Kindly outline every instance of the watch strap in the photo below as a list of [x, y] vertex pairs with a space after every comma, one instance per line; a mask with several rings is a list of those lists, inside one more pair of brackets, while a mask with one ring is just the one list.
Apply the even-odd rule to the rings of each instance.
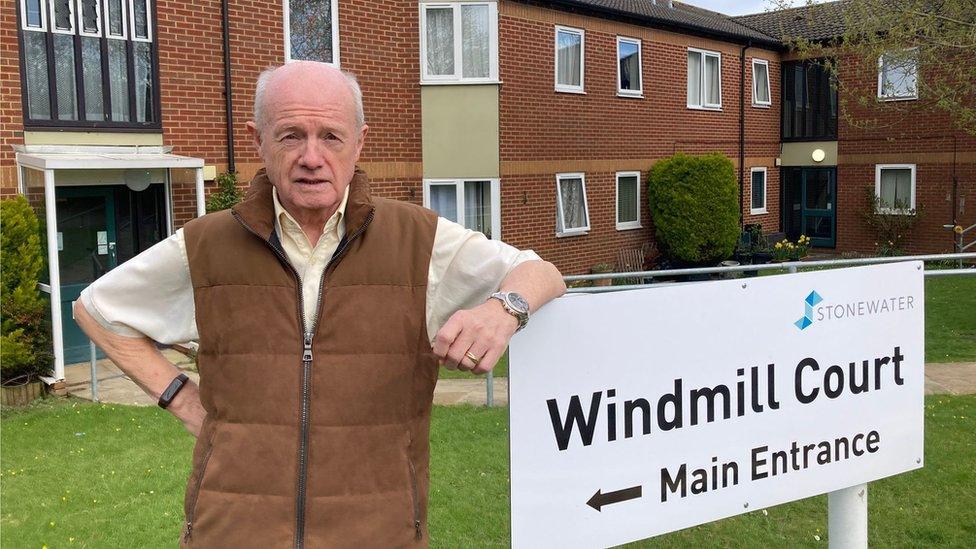
[[189, 378], [185, 374], [181, 373], [174, 378], [163, 392], [159, 398], [158, 404], [161, 408], [166, 409], [172, 401], [185, 385]]
[[518, 325], [516, 332], [520, 331], [527, 325], [528, 319], [528, 314], [524, 312], [519, 311], [512, 307], [508, 301], [506, 292], [495, 292], [489, 296], [490, 300], [492, 298], [500, 301], [505, 311], [517, 319]]

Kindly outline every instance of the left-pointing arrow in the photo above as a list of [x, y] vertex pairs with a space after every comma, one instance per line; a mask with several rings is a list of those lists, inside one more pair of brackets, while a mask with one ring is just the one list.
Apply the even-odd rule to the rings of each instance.
[[630, 488], [604, 493], [599, 489], [587, 502], [588, 505], [599, 512], [604, 505], [608, 505], [642, 497], [642, 487], [638, 485]]

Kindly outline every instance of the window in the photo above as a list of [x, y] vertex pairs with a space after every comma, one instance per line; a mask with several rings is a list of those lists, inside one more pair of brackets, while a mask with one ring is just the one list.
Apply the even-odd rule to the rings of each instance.
[[616, 230], [623, 230], [640, 228], [640, 172], [617, 172], [616, 177]]
[[879, 206], [881, 211], [887, 213], [914, 214], [916, 207], [915, 200], [916, 178], [916, 166], [912, 164], [893, 164], [889, 165], [876, 165], [876, 195], [880, 200]]
[[766, 203], [767, 168], [763, 167], [753, 167], [751, 170], [751, 202], [750, 215], [767, 214]]
[[567, 236], [581, 234], [585, 234], [589, 229], [588, 207], [586, 197], [584, 173], [570, 173], [568, 174], [557, 174], [556, 178], [557, 184], [557, 236]]
[[688, 108], [707, 109], [721, 109], [721, 53], [694, 49], [688, 49], [688, 70], [687, 103]]
[[317, 61], [339, 66], [338, 0], [283, 0], [285, 61], [300, 60]]
[[760, 59], [753, 59], [753, 106], [763, 106], [767, 107], [771, 105], [770, 85], [769, 78], [768, 61]]
[[641, 97], [642, 91], [641, 41], [636, 39], [617, 37], [618, 77], [618, 95]]
[[887, 52], [879, 58], [878, 64], [879, 68], [878, 75], [878, 98], [885, 100], [913, 100], [918, 98], [917, 91], [917, 79], [918, 71], [917, 48]]
[[25, 126], [159, 128], [157, 59], [153, 23], [154, 5], [148, 0], [20, 0], [21, 38], [21, 67], [25, 93], [23, 97]]
[[493, 2], [485, 3], [464, 2], [443, 4], [423, 4], [421, 12], [421, 79], [423, 83], [459, 83], [498, 82], [497, 27], [497, 4]]
[[482, 179], [478, 180], [424, 180], [424, 205], [442, 217], [460, 224], [470, 229], [484, 233], [490, 239], [500, 239], [500, 191], [498, 179]]
[[784, 141], [837, 140], [837, 116], [838, 110], [837, 91], [831, 71], [818, 61], [805, 61], [801, 62], [787, 62], [782, 65], [782, 137]]
[[555, 29], [555, 90], [563, 92], [584, 93], [584, 30], [558, 26]]

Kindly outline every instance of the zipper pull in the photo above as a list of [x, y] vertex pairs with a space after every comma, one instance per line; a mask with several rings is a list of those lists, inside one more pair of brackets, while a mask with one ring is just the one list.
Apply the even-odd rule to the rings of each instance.
[[307, 332], [304, 336], [304, 350], [302, 358], [303, 362], [311, 362], [313, 357], [312, 352], [312, 334]]
[[421, 522], [420, 520], [415, 520], [414, 523], [416, 533], [415, 537], [418, 541], [422, 539], [422, 535]]

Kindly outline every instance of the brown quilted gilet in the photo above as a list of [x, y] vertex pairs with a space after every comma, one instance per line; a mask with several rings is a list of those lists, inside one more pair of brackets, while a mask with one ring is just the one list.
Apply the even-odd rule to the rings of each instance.
[[426, 286], [437, 217], [432, 212], [404, 202], [371, 197], [367, 177], [358, 170], [351, 186], [345, 214], [346, 235], [324, 273], [317, 322], [303, 329], [301, 285], [275, 235], [271, 185], [262, 169], [252, 182], [247, 199], [230, 211], [217, 212], [191, 221], [184, 228], [200, 341], [198, 360], [201, 400], [208, 414], [193, 452], [193, 466], [185, 496], [186, 519], [181, 547], [385, 547], [426, 546], [430, 411], [438, 367], [425, 326]]

